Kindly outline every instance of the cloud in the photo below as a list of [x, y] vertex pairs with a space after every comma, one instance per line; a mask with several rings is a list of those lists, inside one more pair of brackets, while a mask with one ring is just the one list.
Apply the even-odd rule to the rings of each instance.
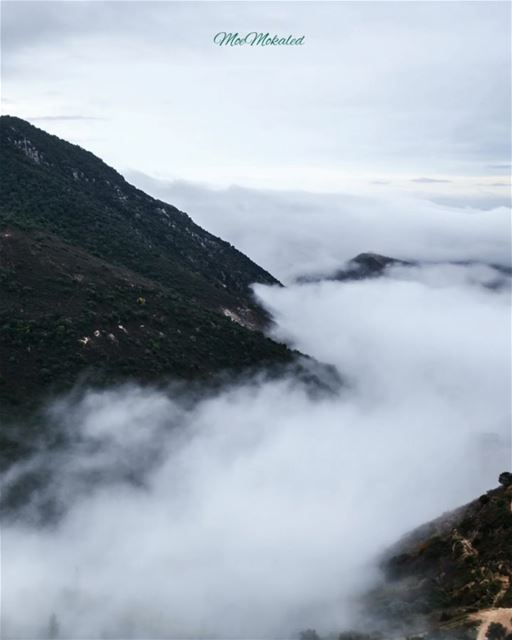
[[407, 260], [469, 260], [510, 265], [510, 209], [503, 207], [486, 210], [454, 206], [451, 202], [442, 204], [395, 192], [380, 197], [350, 194], [313, 194], [301, 192], [266, 191], [236, 187], [214, 190], [181, 181], [170, 182], [157, 180], [132, 172], [126, 176], [143, 190], [188, 212], [195, 221], [213, 233], [229, 241], [284, 282], [291, 282], [295, 277], [310, 273], [326, 273], [340, 268], [345, 262], [361, 252], [371, 251]]
[[44, 115], [40, 116], [30, 116], [26, 118], [30, 121], [92, 121], [102, 120], [106, 119], [93, 116], [83, 115]]
[[[87, 393], [82, 399], [63, 399], [50, 409], [47, 421], [66, 433], [68, 446], [51, 454], [44, 450], [24, 467], [12, 468], [2, 479], [5, 493], [31, 479], [40, 480], [31, 504], [3, 524], [2, 597], [4, 638], [46, 637], [53, 614], [63, 638], [286, 637], [307, 626], [334, 632], [359, 623], [357, 598], [377, 577], [375, 557], [407, 530], [494, 487], [510, 456], [510, 363], [505, 345], [510, 343], [509, 288], [486, 288], [497, 274], [491, 267], [439, 265], [393, 270], [382, 280], [290, 286], [286, 289], [257, 286], [257, 295], [276, 317], [274, 336], [338, 367], [346, 381], [341, 392], [315, 397], [293, 379], [241, 381], [208, 396], [191, 398], [182, 388], [166, 392], [134, 387]], [[46, 527], [36, 525], [36, 513], [53, 505], [62, 518]]]
[[[106, 118], [90, 150], [115, 167], [134, 166], [150, 174], [159, 173], [193, 179], [210, 171], [219, 183], [232, 180], [236, 171], [245, 176], [260, 175], [262, 186], [269, 186], [281, 170], [293, 177], [293, 188], [302, 188], [304, 174], [322, 183], [322, 173], [337, 174], [343, 170], [353, 174], [474, 175], [486, 164], [499, 164], [510, 158], [510, 107], [509, 6], [505, 3], [324, 3], [321, 8], [307, 3], [155, 3], [99, 3], [6, 2], [2, 14], [3, 88], [21, 117], [35, 113], [93, 113]], [[270, 32], [306, 34], [306, 46], [298, 48], [223, 48], [212, 45], [213, 35], [229, 26], [241, 32], [254, 30], [255, 24]], [[51, 132], [75, 141], [91, 137], [88, 123], [47, 122]]]
[[[512, 206], [512, 200], [509, 194], [498, 194], [487, 189], [483, 191], [479, 188], [479, 193], [465, 194], [457, 194], [457, 193], [442, 195], [431, 195], [429, 199], [434, 203], [444, 207], [457, 208], [465, 210], [479, 210], [482, 212], [498, 209], [510, 209]], [[484, 186], [483, 184], [477, 184], [478, 188]]]
[[448, 183], [452, 182], [450, 180], [442, 179], [435, 179], [424, 177], [420, 177], [422, 178], [416, 178], [411, 180], [411, 182], [428, 184], [441, 183]]

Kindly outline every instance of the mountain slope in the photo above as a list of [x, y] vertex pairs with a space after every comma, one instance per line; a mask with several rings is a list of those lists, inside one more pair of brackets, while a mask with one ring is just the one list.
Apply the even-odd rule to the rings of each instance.
[[230, 245], [199, 227], [184, 213], [172, 206], [151, 197], [127, 183], [121, 175], [90, 153], [43, 131], [18, 118], [3, 116], [0, 120], [0, 158], [3, 169], [0, 176], [0, 224], [14, 224], [29, 229], [44, 229], [100, 258], [117, 265], [126, 267], [213, 308], [226, 307], [234, 311], [243, 310], [253, 322], [263, 321], [264, 316], [252, 299], [249, 286], [253, 283], [278, 284], [276, 279]]
[[224, 316], [192, 302], [187, 298], [126, 268], [112, 265], [45, 232], [27, 232], [14, 228], [4, 228], [0, 234], [0, 398], [21, 404], [38, 391], [64, 389], [86, 373], [90, 382], [105, 384], [124, 378], [148, 381], [167, 376], [190, 378], [226, 369], [236, 369], [291, 360], [292, 354], [286, 347], [273, 342], [258, 331], [252, 331]]
[[227, 243], [196, 226], [186, 214], [139, 191], [92, 154], [48, 134], [17, 118], [1, 117], [0, 228], [0, 402], [22, 406], [48, 392], [66, 389], [85, 376], [90, 383], [104, 384], [123, 379], [145, 381], [173, 377], [185, 378], [206, 377], [226, 369], [237, 370], [295, 360], [296, 354], [269, 339], [259, 331], [269, 319], [252, 297], [250, 286], [253, 282], [279, 284], [273, 277]]
[[512, 475], [507, 472], [500, 475], [501, 487], [489, 491], [472, 502], [425, 525], [409, 534], [390, 550], [382, 564], [386, 579], [382, 586], [368, 596], [368, 606], [372, 616], [387, 622], [393, 628], [422, 630], [428, 638], [475, 637], [479, 628], [483, 639], [490, 623], [500, 624], [512, 635]]

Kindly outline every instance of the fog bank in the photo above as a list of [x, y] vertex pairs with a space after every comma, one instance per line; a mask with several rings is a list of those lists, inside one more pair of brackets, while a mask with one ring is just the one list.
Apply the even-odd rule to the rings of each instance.
[[426, 193], [421, 197], [401, 192], [391, 187], [380, 194], [342, 193], [327, 194], [249, 189], [235, 186], [227, 189], [213, 189], [187, 182], [158, 180], [133, 171], [127, 175], [129, 180], [149, 193], [190, 213], [195, 221], [209, 231], [230, 242], [287, 285], [300, 275], [324, 273], [335, 270], [359, 253], [370, 251], [402, 259], [428, 261], [468, 260], [511, 265], [510, 188], [505, 188], [505, 199], [510, 206], [497, 206], [492, 197], [487, 206], [472, 204], [472, 197], [462, 198], [459, 207], [454, 194], [452, 204], [436, 202], [434, 195]]
[[[335, 632], [358, 623], [357, 596], [376, 580], [375, 559], [381, 551], [411, 528], [490, 489], [510, 458], [509, 289], [487, 289], [489, 273], [470, 267], [443, 266], [392, 270], [385, 278], [369, 281], [297, 285], [284, 289], [257, 286], [256, 294], [277, 319], [273, 334], [322, 361], [336, 365], [347, 381], [339, 394], [314, 398], [292, 380], [242, 382], [194, 403], [176, 395], [132, 387], [86, 394], [81, 400], [63, 400], [50, 408], [50, 418], [73, 434], [71, 447], [49, 459], [44, 453], [28, 466], [50, 469], [49, 478], [34, 495], [33, 514], [50, 494], [66, 514], [52, 526], [42, 527], [23, 520], [8, 520], [3, 527], [3, 638], [45, 638], [57, 625], [60, 638], [289, 637], [305, 626]], [[3, 479], [7, 487], [26, 472], [18, 466]]]

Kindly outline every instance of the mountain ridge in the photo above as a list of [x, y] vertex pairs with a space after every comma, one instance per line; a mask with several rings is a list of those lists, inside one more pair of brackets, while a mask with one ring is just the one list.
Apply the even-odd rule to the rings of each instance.
[[225, 370], [238, 371], [294, 362], [298, 354], [266, 337], [261, 331], [272, 321], [255, 299], [251, 287], [253, 283], [282, 286], [274, 277], [228, 243], [197, 226], [187, 214], [140, 191], [95, 155], [12, 116], [0, 117], [0, 313], [0, 401], [22, 406], [48, 394], [71, 388], [85, 371], [92, 384], [109, 384], [119, 380], [154, 381], [164, 377], [189, 379], [211, 376]]
[[[278, 280], [231, 245], [196, 225], [188, 215], [171, 205], [151, 197], [127, 182], [119, 173], [88, 151], [50, 134], [18, 118], [3, 115], [0, 119], [0, 151], [4, 168], [0, 180], [2, 195], [0, 203], [0, 222], [39, 228], [56, 233], [69, 242], [84, 248], [94, 255], [118, 263], [187, 293], [195, 286], [197, 298], [209, 299], [211, 305], [242, 301], [261, 319], [262, 312], [254, 302], [249, 286], [255, 283], [279, 285]], [[24, 183], [24, 189], [19, 188], [20, 176]], [[240, 297], [236, 301], [232, 299], [235, 292]]]

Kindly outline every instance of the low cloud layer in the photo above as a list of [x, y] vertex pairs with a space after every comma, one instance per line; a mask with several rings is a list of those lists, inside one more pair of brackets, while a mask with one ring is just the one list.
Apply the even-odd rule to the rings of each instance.
[[233, 187], [228, 189], [214, 190], [184, 182], [168, 182], [154, 179], [139, 173], [130, 173], [128, 179], [150, 193], [190, 213], [195, 221], [213, 233], [229, 241], [287, 284], [300, 275], [333, 271], [361, 252], [371, 251], [401, 259], [433, 261], [466, 260], [511, 265], [510, 232], [510, 208], [497, 205], [491, 196], [491, 209], [438, 203], [429, 200], [394, 192], [385, 197], [351, 194], [316, 194], [301, 192], [267, 191]]
[[[6, 521], [3, 532], [3, 638], [47, 637], [57, 629], [60, 638], [288, 637], [312, 625], [322, 631], [337, 631], [358, 623], [357, 596], [376, 580], [375, 558], [407, 530], [490, 489], [509, 460], [510, 376], [507, 346], [510, 340], [508, 289], [487, 286], [498, 276], [491, 268], [439, 265], [412, 269], [394, 268], [383, 280], [297, 285], [285, 289], [257, 287], [256, 294], [277, 319], [273, 334], [321, 360], [338, 366], [346, 381], [339, 394], [314, 397], [292, 379], [238, 383], [212, 397], [192, 401], [181, 391], [168, 393], [132, 388], [86, 394], [82, 400], [63, 400], [50, 410], [50, 419], [72, 434], [70, 447], [49, 459], [44, 454], [29, 463], [28, 469], [47, 468], [49, 476], [21, 521]], [[66, 515], [44, 529], [25, 520], [49, 493]], [[28, 471], [17, 467], [3, 481], [7, 488]]]

